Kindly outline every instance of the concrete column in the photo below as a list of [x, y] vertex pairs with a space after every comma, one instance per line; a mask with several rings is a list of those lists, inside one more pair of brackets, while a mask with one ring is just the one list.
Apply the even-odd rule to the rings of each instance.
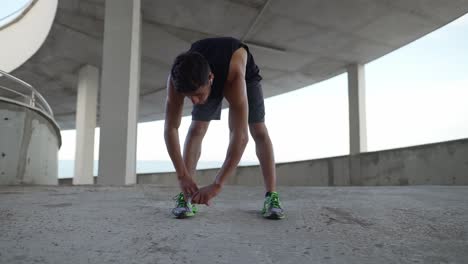
[[140, 39], [141, 23], [140, 0], [106, 0], [103, 54], [102, 85], [100, 111], [100, 143], [98, 183], [106, 185], [124, 185], [136, 183], [136, 144], [140, 78]]
[[348, 87], [349, 109], [350, 146], [350, 181], [352, 185], [358, 185], [361, 183], [360, 176], [361, 174], [359, 154], [367, 150], [366, 116], [365, 105], [365, 74], [363, 65], [354, 64], [347, 67], [348, 75]]
[[93, 172], [94, 152], [94, 140], [96, 124], [97, 99], [99, 80], [99, 72], [98, 68], [88, 65], [87, 65], [80, 69], [78, 78], [76, 124], [76, 143], [75, 162], [73, 184], [94, 184]]

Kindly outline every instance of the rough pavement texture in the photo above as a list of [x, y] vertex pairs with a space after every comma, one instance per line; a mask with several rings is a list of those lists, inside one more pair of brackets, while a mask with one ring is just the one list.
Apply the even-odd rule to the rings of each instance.
[[263, 202], [263, 188], [257, 187], [227, 186], [216, 199], [212, 207], [201, 206], [201, 211], [196, 218], [180, 220], [172, 219], [170, 211], [174, 204], [172, 198], [177, 192], [176, 188], [151, 185], [138, 185], [129, 187], [73, 186], [47, 187], [32, 186], [0, 187], [0, 263], [231, 263], [463, 263], [468, 263], [468, 187], [423, 186], [403, 187], [281, 187], [279, 191], [288, 217], [281, 221], [263, 220], [258, 212]]

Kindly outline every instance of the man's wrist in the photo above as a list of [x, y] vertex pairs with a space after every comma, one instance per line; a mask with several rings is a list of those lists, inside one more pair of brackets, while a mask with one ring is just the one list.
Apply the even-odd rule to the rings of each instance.
[[214, 186], [220, 189], [223, 187], [223, 184], [216, 181], [212, 183]]
[[184, 180], [192, 178], [191, 177], [185, 174], [181, 175], [177, 175], [177, 177], [179, 181]]

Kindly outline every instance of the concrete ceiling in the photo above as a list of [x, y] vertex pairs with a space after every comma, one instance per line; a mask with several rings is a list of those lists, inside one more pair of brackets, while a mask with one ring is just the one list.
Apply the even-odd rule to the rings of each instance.
[[[367, 63], [403, 46], [452, 21], [468, 12], [468, 0], [276, 0], [172, 0], [142, 0], [142, 12], [143, 16], [142, 35], [140, 122], [162, 119], [164, 114], [165, 82], [172, 62], [176, 55], [188, 49], [191, 42], [205, 37], [232, 36], [244, 40], [250, 47], [264, 78], [263, 87], [265, 96], [269, 97], [306, 86], [345, 72], [346, 66], [352, 63]], [[56, 119], [62, 129], [74, 129], [78, 70], [86, 63], [101, 68], [105, 4], [104, 0], [59, 0], [58, 11], [50, 33], [44, 44], [32, 58], [13, 72], [14, 75], [34, 85], [43, 95], [54, 110]], [[191, 104], [186, 103], [185, 114], [190, 114]]]

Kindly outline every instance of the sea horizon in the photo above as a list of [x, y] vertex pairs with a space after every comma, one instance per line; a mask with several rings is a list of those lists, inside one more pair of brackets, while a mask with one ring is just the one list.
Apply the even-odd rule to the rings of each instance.
[[[153, 173], [174, 172], [175, 170], [173, 165], [170, 160], [138, 160], [136, 164], [137, 168], [136, 170], [137, 174], [148, 173]], [[58, 169], [58, 179], [68, 178], [72, 178], [74, 174], [74, 168], [75, 160], [59, 160]], [[224, 161], [199, 161], [196, 169], [205, 169], [220, 168]], [[94, 160], [93, 173], [94, 176], [97, 176], [99, 163], [98, 160]], [[238, 165], [243, 166], [255, 165], [259, 162], [251, 161], [243, 161]]]

